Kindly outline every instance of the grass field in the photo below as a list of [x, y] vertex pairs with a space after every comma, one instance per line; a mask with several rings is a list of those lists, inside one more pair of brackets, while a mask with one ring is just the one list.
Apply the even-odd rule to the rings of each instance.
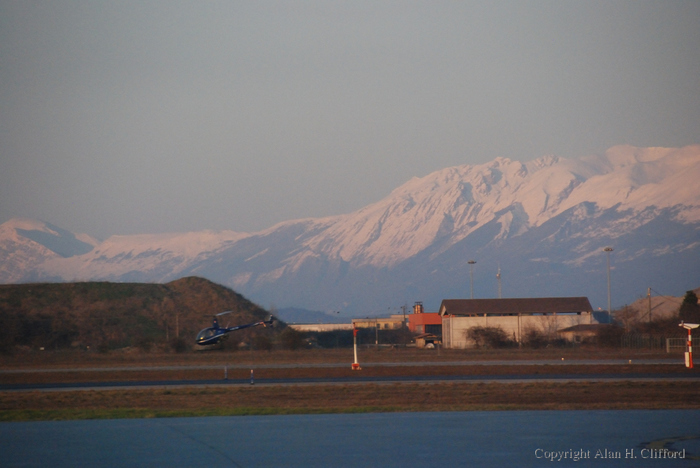
[[[629, 380], [612, 382], [444, 383], [272, 385], [102, 390], [0, 392], [0, 421], [111, 418], [357, 412], [499, 410], [538, 409], [639, 409], [700, 408], [698, 380], [650, 382]], [[83, 382], [129, 380], [214, 379], [223, 378], [223, 369], [227, 366], [230, 379], [249, 377], [250, 368], [256, 368], [257, 381], [267, 378], [340, 377], [351, 375], [352, 349], [259, 352], [154, 354], [131, 352], [102, 354], [78, 352], [28, 353], [0, 358], [0, 383], [59, 382]], [[360, 353], [361, 373], [367, 376], [464, 375], [585, 374], [621, 373], [626, 374], [658, 373], [700, 377], [700, 371], [684, 368], [682, 353], [670, 354], [640, 350], [560, 349], [532, 350], [469, 350], [361, 349]], [[667, 359], [670, 364], [638, 364], [634, 361]], [[379, 363], [429, 363], [421, 366], [386, 366]], [[594, 361], [611, 359], [627, 362], [621, 365]], [[331, 367], [304, 367], [312, 364], [325, 364]]]

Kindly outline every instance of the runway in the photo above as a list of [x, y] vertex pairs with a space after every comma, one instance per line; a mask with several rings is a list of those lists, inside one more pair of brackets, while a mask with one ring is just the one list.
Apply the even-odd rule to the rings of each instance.
[[[562, 359], [541, 360], [509, 360], [368, 362], [362, 364], [364, 370], [351, 373], [349, 363], [301, 363], [247, 364], [227, 363], [188, 365], [166, 365], [110, 366], [0, 369], [0, 378], [6, 376], [5, 382], [0, 384], [0, 391], [55, 391], [164, 388], [256, 385], [260, 386], [385, 384], [400, 383], [447, 383], [451, 382], [478, 383], [575, 382], [654, 381], [700, 381], [700, 373], [680, 373], [671, 366], [682, 366], [676, 359], [616, 359], [598, 360]], [[443, 368], [445, 372], [429, 373], [415, 369]], [[22, 375], [44, 377], [25, 380]], [[607, 368], [604, 373], [599, 371], [601, 365]], [[110, 374], [119, 374], [119, 378], [110, 378]], [[585, 367], [591, 365], [590, 374]], [[247, 376], [250, 369], [252, 379]], [[50, 377], [56, 373], [56, 380]], [[73, 378], [65, 378], [69, 373]], [[218, 374], [222, 378], [212, 378]], [[622, 371], [616, 372], [618, 366]]]
[[[550, 365], [557, 366], [586, 365], [627, 365], [631, 364], [640, 365], [682, 365], [681, 360], [671, 359], [608, 359], [601, 360], [561, 359], [548, 359], [546, 360], [486, 360], [464, 361], [411, 361], [389, 362], [365, 362], [361, 364], [370, 367], [424, 367], [447, 366], [504, 366], [521, 365], [544, 366]], [[315, 368], [337, 368], [348, 367], [350, 363], [323, 363], [251, 364], [221, 363], [219, 364], [196, 365], [146, 366], [117, 366], [83, 367], [31, 368], [7, 369], [0, 369], [0, 374], [43, 373], [78, 372], [149, 371], [206, 370], [227, 368], [232, 369], [249, 369], [253, 366], [257, 369], [292, 369]]]
[[0, 391], [67, 391], [90, 390], [137, 389], [176, 387], [246, 386], [314, 385], [388, 384], [403, 383], [447, 383], [451, 382], [474, 383], [515, 383], [538, 382], [596, 382], [635, 381], [700, 381], [700, 376], [691, 374], [570, 374], [562, 373], [543, 376], [539, 374], [525, 375], [473, 375], [389, 376], [385, 377], [379, 376], [366, 377], [359, 375], [353, 377], [311, 378], [288, 378], [282, 379], [266, 378], [187, 380], [116, 381], [21, 384], [0, 384]]
[[57, 467], [91, 466], [110, 467], [265, 467], [302, 466], [306, 468], [375, 466], [386, 468], [440, 466], [501, 467], [506, 466], [529, 467], [566, 466], [589, 467], [689, 467], [700, 465], [700, 410], [652, 410], [600, 411], [498, 411], [350, 414], [136, 419], [0, 423], [0, 450], [3, 467]]

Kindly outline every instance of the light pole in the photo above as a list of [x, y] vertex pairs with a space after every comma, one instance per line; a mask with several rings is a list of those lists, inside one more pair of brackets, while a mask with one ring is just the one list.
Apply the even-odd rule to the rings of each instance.
[[607, 279], [608, 301], [608, 309], [609, 323], [612, 323], [611, 312], [611, 292], [610, 269], [610, 253], [614, 249], [611, 247], [607, 247], [602, 250], [607, 253]]
[[473, 285], [473, 265], [477, 263], [476, 262], [475, 260], [469, 260], [468, 263], [470, 267], [470, 298], [474, 300]]
[[502, 297], [501, 278], [501, 274], [500, 267], [499, 267], [496, 275], [498, 286], [498, 299], [501, 299]]

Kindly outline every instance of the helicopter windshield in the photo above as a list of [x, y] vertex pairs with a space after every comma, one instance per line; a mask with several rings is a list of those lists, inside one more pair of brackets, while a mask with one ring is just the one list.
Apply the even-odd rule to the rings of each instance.
[[208, 339], [214, 336], [215, 334], [214, 329], [210, 328], [208, 328], [199, 332], [196, 339], [199, 341]]

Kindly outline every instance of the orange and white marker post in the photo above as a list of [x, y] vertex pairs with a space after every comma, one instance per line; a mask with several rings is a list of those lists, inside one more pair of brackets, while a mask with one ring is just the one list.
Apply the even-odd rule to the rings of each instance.
[[357, 347], [357, 333], [358, 331], [353, 322], [353, 331], [354, 353], [354, 362], [352, 365], [352, 370], [361, 370], [361, 368], [358, 362]]
[[691, 333], [692, 329], [699, 328], [700, 324], [696, 324], [680, 322], [682, 323], [678, 325], [685, 328], [688, 330], [688, 334], [686, 350], [685, 355], [685, 364], [687, 368], [693, 368], [692, 353], [692, 335]]

